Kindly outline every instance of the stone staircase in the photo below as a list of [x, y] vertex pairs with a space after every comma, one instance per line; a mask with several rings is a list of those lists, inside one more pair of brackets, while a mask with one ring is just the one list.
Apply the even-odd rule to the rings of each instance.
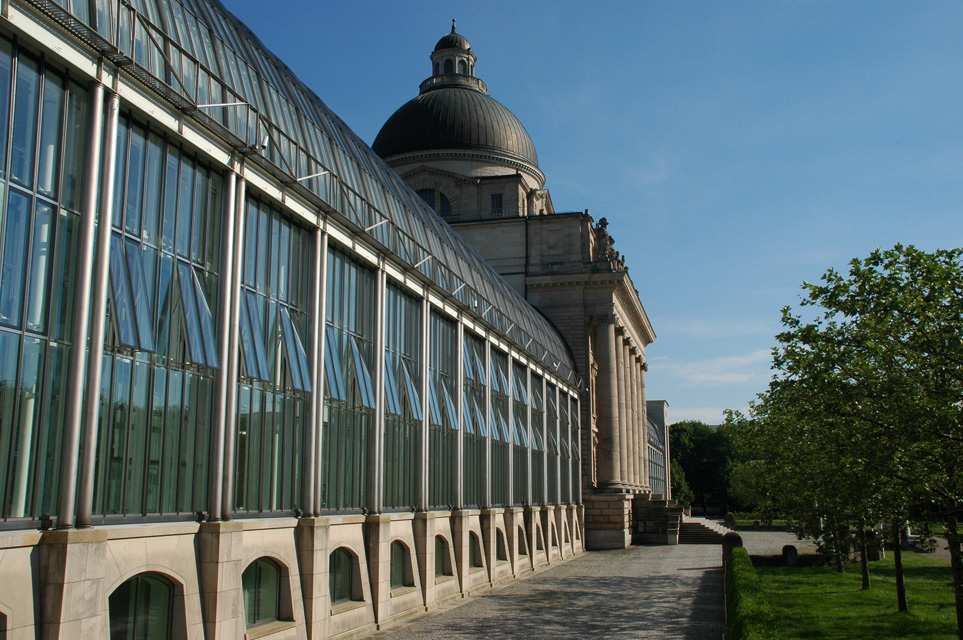
[[679, 544], [712, 544], [710, 545], [722, 544], [723, 536], [731, 531], [719, 523], [702, 518], [692, 517], [687, 517], [681, 524], [679, 532]]

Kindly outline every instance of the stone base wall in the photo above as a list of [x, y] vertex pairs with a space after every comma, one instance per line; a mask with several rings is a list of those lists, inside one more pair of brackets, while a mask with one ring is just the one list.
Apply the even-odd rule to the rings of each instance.
[[683, 519], [683, 508], [670, 501], [659, 499], [652, 499], [647, 495], [635, 496], [633, 503], [633, 542], [640, 544], [663, 545], [671, 545], [678, 544], [680, 527]]
[[[10, 638], [74, 639], [108, 637], [108, 598], [123, 583], [142, 572], [164, 577], [173, 586], [172, 637], [194, 640], [233, 640], [264, 635], [265, 629], [246, 628], [241, 573], [258, 558], [270, 558], [281, 570], [281, 612], [267, 634], [274, 640], [310, 640], [354, 637], [399, 623], [448, 601], [466, 596], [570, 558], [585, 550], [577, 506], [522, 508], [302, 518], [249, 519], [200, 524], [189, 522], [107, 526], [75, 531], [0, 532], [0, 622]], [[329, 565], [332, 552], [344, 548], [355, 561], [356, 590], [351, 601], [330, 603]], [[410, 585], [391, 585], [391, 547], [397, 541], [408, 551]], [[448, 558], [435, 558], [439, 548]]]
[[584, 497], [586, 549], [593, 550], [627, 548], [631, 542], [632, 506], [633, 495], [625, 493], [613, 493], [592, 495]]

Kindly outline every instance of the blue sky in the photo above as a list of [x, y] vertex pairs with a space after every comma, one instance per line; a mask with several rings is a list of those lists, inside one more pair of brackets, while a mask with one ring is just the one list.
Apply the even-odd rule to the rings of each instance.
[[517, 115], [533, 139], [557, 212], [590, 209], [595, 219], [605, 216], [658, 337], [648, 348], [647, 398], [668, 400], [671, 420], [694, 419], [720, 423], [724, 408], [743, 409], [766, 385], [782, 306], [798, 304], [801, 282], [817, 280], [828, 267], [844, 268], [849, 259], [900, 242], [929, 250], [963, 245], [963, 3], [946, 1], [593, 2], [550, 0], [535, 2], [342, 1], [224, 0], [227, 5], [364, 140], [371, 142], [386, 119], [417, 92], [419, 82], [430, 75], [429, 53], [455, 17], [477, 55], [476, 74], [488, 84], [490, 94]]

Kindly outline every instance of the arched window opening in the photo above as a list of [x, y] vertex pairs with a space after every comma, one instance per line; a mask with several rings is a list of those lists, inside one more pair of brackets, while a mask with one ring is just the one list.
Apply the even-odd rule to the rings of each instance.
[[281, 570], [275, 562], [267, 558], [261, 558], [251, 563], [244, 571], [242, 575], [242, 587], [246, 626], [250, 626], [265, 622], [279, 619], [281, 582]]
[[543, 532], [540, 526], [536, 530], [536, 550], [540, 551], [544, 550], [543, 537]]
[[454, 64], [452, 59], [445, 59], [444, 64], [445, 74], [454, 74]]
[[518, 552], [519, 556], [528, 556], [528, 550], [527, 541], [524, 528], [520, 525], [518, 528]]
[[174, 585], [161, 575], [146, 573], [136, 575], [122, 584], [108, 598], [108, 608], [111, 640], [171, 640]]
[[433, 75], [438, 75], [439, 73], [439, 67], [437, 62], [436, 61], [433, 65]]
[[332, 604], [349, 601], [364, 601], [360, 573], [360, 568], [357, 556], [344, 547], [334, 550], [329, 559], [329, 588], [330, 600]]
[[449, 546], [447, 541], [442, 535], [435, 535], [435, 577], [453, 575], [450, 556]]
[[507, 561], [508, 559], [507, 546], [505, 541], [505, 537], [501, 529], [497, 529], [497, 534], [496, 557], [498, 561]]
[[463, 75], [467, 75], [468, 73], [468, 68], [465, 60], [459, 60], [458, 67], [459, 70], [458, 73]]
[[448, 198], [441, 192], [430, 189], [423, 189], [416, 192], [424, 202], [436, 213], [443, 216], [448, 216], [452, 215], [452, 207]]
[[390, 585], [392, 589], [406, 587], [414, 587], [414, 582], [409, 549], [401, 541], [395, 541], [391, 543], [390, 556]]
[[551, 545], [556, 548], [558, 547], [557, 534], [557, 530], [553, 527], [552, 526], [551, 533]]
[[470, 568], [483, 568], [484, 566], [479, 540], [477, 535], [473, 531], [470, 535]]

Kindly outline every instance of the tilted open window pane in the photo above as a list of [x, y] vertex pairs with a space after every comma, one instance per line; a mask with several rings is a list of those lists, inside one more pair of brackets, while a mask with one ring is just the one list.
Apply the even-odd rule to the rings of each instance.
[[126, 254], [135, 308], [138, 334], [142, 350], [154, 352], [154, 343], [151, 324], [153, 317], [148, 296], [148, 288], [138, 243], [127, 240], [126, 245]]
[[385, 396], [387, 405], [386, 410], [389, 413], [400, 416], [402, 415], [402, 410], [397, 387], [396, 378], [392, 364], [392, 358], [390, 353], [386, 352], [384, 356], [385, 364]]
[[358, 345], [356, 336], [351, 336], [350, 342], [352, 349], [355, 368], [360, 398], [363, 406], [370, 409], [376, 409], [376, 399], [371, 378], [367, 364], [362, 356], [361, 351]]
[[412, 418], [417, 421], [422, 421], [423, 415], [420, 396], [413, 381], [406, 363], [402, 359], [401, 363], [407, 391]]
[[250, 321], [252, 333], [252, 342], [258, 371], [259, 371], [258, 379], [266, 381], [270, 381], [270, 369], [267, 364], [266, 347], [265, 349], [263, 323], [261, 317], [257, 294], [249, 290], [245, 290], [245, 300]]
[[140, 348], [136, 333], [136, 324], [132, 299], [128, 278], [126, 261], [124, 256], [123, 239], [119, 234], [111, 234], [110, 259], [110, 269], [112, 312], [113, 323], [116, 329], [117, 340], [124, 345], [135, 349]]
[[345, 388], [339, 342], [337, 338], [337, 329], [328, 324], [325, 333], [325, 378], [327, 382], [327, 394], [329, 398], [341, 401], [347, 401], [347, 394]]

